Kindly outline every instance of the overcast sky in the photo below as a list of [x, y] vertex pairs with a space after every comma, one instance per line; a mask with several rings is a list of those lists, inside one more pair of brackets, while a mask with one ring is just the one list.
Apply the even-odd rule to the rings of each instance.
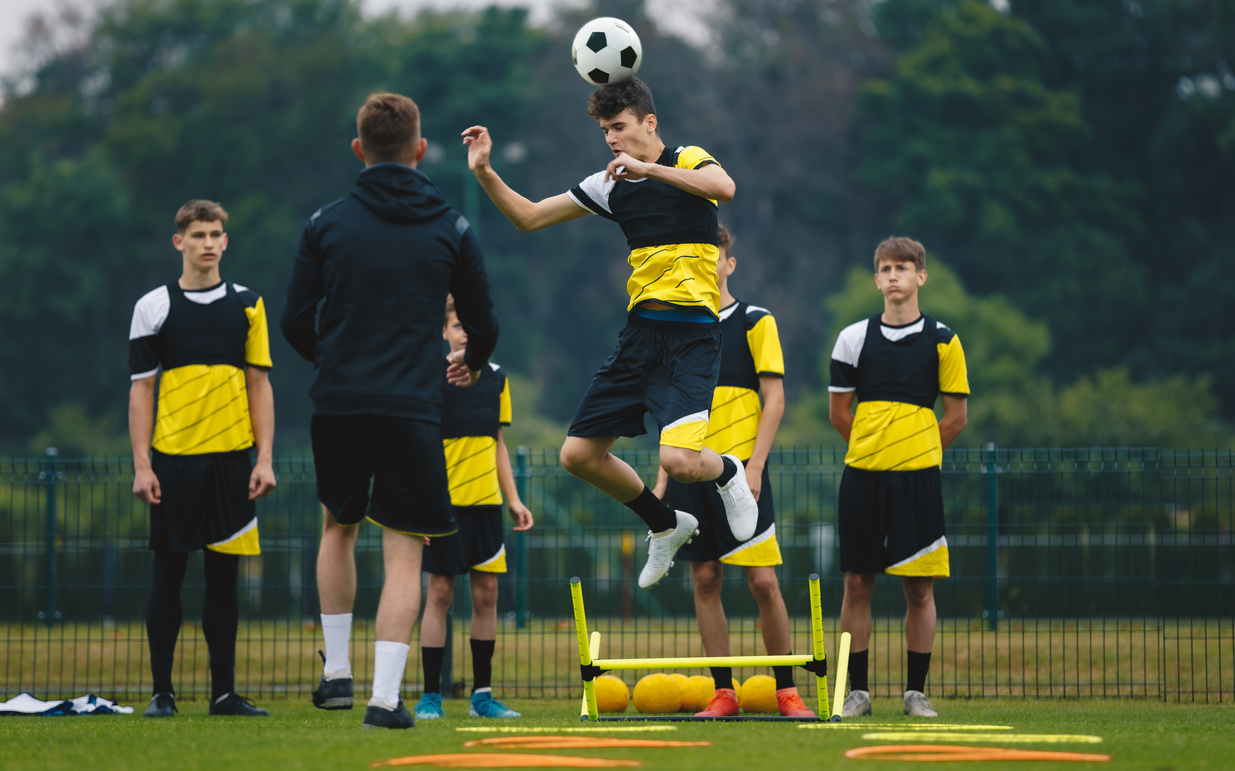
[[[23, 36], [27, 19], [34, 10], [53, 8], [58, 4], [68, 2], [78, 5], [94, 6], [98, 0], [0, 0], [0, 75], [11, 74], [19, 59], [15, 47]], [[380, 13], [396, 7], [408, 15], [423, 7], [445, 7], [478, 8], [494, 5], [529, 7], [533, 9], [533, 19], [538, 21], [548, 16], [552, 8], [582, 4], [582, 0], [363, 0], [367, 12]], [[706, 0], [678, 0], [677, 4], [649, 3], [649, 15], [658, 22], [681, 32], [683, 14], [706, 4]], [[666, 17], [663, 9], [667, 5], [673, 5], [675, 17]]]

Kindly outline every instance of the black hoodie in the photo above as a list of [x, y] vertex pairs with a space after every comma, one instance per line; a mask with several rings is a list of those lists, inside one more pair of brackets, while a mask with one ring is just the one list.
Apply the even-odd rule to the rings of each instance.
[[456, 312], [469, 338], [464, 360], [473, 369], [484, 367], [496, 343], [498, 330], [479, 244], [466, 219], [449, 205], [426, 175], [399, 163], [379, 163], [362, 170], [352, 194], [317, 210], [305, 225], [289, 285], [280, 329], [298, 354], [315, 364], [315, 376], [310, 392], [318, 415], [377, 414], [440, 422], [443, 323], [447, 292], [454, 295]]

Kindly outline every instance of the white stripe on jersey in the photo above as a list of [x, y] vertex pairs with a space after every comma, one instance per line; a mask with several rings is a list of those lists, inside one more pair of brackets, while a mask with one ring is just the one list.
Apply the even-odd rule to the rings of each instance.
[[726, 308], [721, 310], [719, 316], [720, 321], [725, 321], [735, 312], [739, 305], [739, 302], [735, 302]]
[[[591, 201], [612, 215], [612, 210], [609, 204], [609, 197], [617, 181], [610, 179], [606, 180], [606, 171], [600, 171], [584, 179], [578, 186]], [[581, 201], [571, 192], [571, 198], [579, 205], [591, 211], [592, 207]]]
[[771, 315], [769, 310], [760, 306], [748, 305], [747, 310], [748, 315], [754, 312], [761, 312], [766, 314]]
[[158, 333], [167, 317], [170, 307], [170, 296], [166, 286], [161, 286], [145, 294], [135, 305], [130, 331], [129, 340], [133, 340], [154, 335]]
[[707, 421], [709, 417], [709, 410], [705, 410], [687, 415], [665, 426], [662, 432], [678, 426], [694, 422], [703, 421]]

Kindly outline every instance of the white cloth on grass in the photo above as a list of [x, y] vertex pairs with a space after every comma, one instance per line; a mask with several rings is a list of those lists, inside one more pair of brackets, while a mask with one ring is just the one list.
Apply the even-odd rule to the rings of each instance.
[[54, 716], [88, 714], [132, 714], [135, 709], [130, 706], [121, 706], [109, 700], [89, 694], [69, 700], [42, 701], [27, 693], [23, 693], [8, 701], [0, 703], [0, 715], [39, 715]]

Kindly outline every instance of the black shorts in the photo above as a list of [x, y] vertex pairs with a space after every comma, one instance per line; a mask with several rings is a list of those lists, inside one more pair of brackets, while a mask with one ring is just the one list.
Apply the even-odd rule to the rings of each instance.
[[758, 501], [758, 517], [755, 535], [747, 541], [740, 542], [731, 534], [722, 500], [714, 482], [682, 483], [669, 478], [666, 499], [669, 508], [688, 512], [699, 520], [699, 534], [678, 550], [678, 558], [692, 562], [715, 561], [742, 566], [767, 566], [783, 564], [782, 558], [776, 538], [774, 523], [774, 508], [769, 469], [764, 465], [761, 492]]
[[631, 316], [619, 336], [618, 344], [596, 374], [584, 395], [568, 432], [569, 436], [590, 437], [640, 436], [646, 433], [643, 418], [647, 412], [656, 420], [663, 444], [695, 450], [701, 449], [707, 429], [707, 419], [719, 372], [720, 358], [719, 323], [657, 321]]
[[423, 570], [438, 575], [463, 575], [474, 569], [481, 572], [506, 573], [506, 558], [503, 534], [503, 505], [498, 505], [454, 506], [454, 514], [459, 532], [448, 536], [431, 538], [423, 556]]
[[192, 455], [167, 455], [156, 451], [152, 451], [151, 464], [161, 489], [161, 502], [150, 506], [150, 525], [149, 548], [155, 551], [188, 552], [208, 548], [226, 553], [243, 554], [259, 554], [255, 502], [248, 499], [248, 486], [253, 467], [249, 451]]
[[356, 525], [366, 518], [383, 527], [412, 535], [429, 536], [448, 535], [456, 530], [451, 508], [440, 426], [420, 420], [376, 415], [314, 415], [311, 422], [311, 439], [316, 468], [318, 498], [341, 525]]
[[949, 575], [948, 551], [945, 533], [940, 469], [936, 467], [904, 472], [862, 470], [845, 466], [838, 494], [838, 528], [841, 570], [847, 572], [869, 574], [883, 572], [894, 575], [944, 577]]

